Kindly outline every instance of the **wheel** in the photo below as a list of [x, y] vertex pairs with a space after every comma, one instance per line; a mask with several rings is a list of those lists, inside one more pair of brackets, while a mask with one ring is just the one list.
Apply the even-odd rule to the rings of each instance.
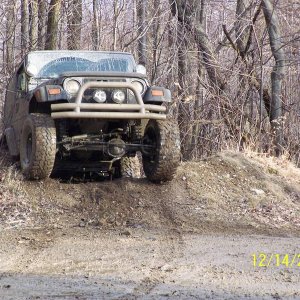
[[50, 116], [42, 114], [30, 114], [24, 122], [20, 144], [20, 160], [22, 172], [27, 179], [43, 179], [49, 177], [53, 169], [56, 152], [56, 130], [54, 120]]
[[130, 178], [139, 178], [141, 177], [140, 168], [140, 164], [139, 160], [137, 156], [133, 157], [122, 157], [120, 163], [120, 167], [121, 177]]
[[175, 174], [180, 161], [180, 138], [178, 126], [176, 122], [172, 120], [167, 120], [163, 121], [157, 120], [150, 120], [146, 126], [144, 136], [144, 148], [142, 157], [143, 159], [143, 167], [146, 177], [153, 182], [163, 182], [172, 180]]

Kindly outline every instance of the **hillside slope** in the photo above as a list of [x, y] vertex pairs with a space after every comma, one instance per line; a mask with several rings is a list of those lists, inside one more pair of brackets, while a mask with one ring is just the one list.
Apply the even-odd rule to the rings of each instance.
[[22, 177], [5, 154], [2, 154], [0, 174], [0, 228], [21, 227], [74, 227], [78, 226], [83, 227], [90, 226], [102, 228], [168, 228], [190, 232], [230, 232], [298, 234], [300, 226], [300, 170], [285, 160], [278, 160], [255, 155], [230, 152], [224, 152], [203, 161], [183, 163], [180, 167], [174, 181], [170, 183], [159, 185], [150, 184], [146, 179], [127, 179], [98, 182], [85, 182], [71, 183], [61, 182], [57, 179], [35, 182], [24, 181]]

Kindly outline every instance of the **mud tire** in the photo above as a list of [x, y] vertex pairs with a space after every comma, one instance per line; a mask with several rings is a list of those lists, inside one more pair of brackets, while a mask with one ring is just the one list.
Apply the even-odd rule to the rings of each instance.
[[140, 164], [139, 160], [137, 156], [133, 157], [122, 157], [120, 163], [120, 165], [121, 177], [126, 178], [140, 178], [141, 176], [140, 168]]
[[149, 154], [144, 151], [143, 156], [143, 169], [146, 176], [149, 180], [156, 183], [169, 181], [173, 179], [180, 161], [180, 138], [179, 131], [177, 123], [173, 120], [167, 120], [163, 121], [157, 120], [150, 120], [146, 126], [144, 136], [144, 143], [154, 146], [156, 150], [150, 154]]
[[56, 152], [56, 130], [54, 120], [50, 116], [43, 114], [30, 114], [24, 122], [20, 144], [20, 160], [22, 172], [27, 179], [44, 179], [49, 177], [53, 169]]

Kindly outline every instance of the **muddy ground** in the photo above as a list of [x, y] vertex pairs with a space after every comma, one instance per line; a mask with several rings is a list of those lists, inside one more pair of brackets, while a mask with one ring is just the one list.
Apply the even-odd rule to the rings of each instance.
[[[231, 152], [225, 152], [205, 160], [182, 164], [174, 181], [166, 184], [156, 185], [149, 183], [144, 178], [109, 181], [77, 181], [65, 182], [56, 178], [40, 182], [26, 182], [4, 154], [0, 171], [0, 299], [247, 299], [300, 299], [300, 257], [294, 255], [300, 253], [300, 171], [285, 159], [277, 160], [252, 154], [239, 154]], [[254, 267], [252, 254], [266, 253], [268, 267]], [[285, 254], [289, 254], [289, 262], [282, 262]], [[275, 254], [281, 254], [278, 264]]]

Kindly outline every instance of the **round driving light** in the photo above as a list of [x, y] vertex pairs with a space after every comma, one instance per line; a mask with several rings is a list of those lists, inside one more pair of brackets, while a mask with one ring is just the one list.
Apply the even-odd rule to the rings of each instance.
[[72, 95], [77, 94], [80, 88], [80, 84], [77, 80], [71, 79], [66, 79], [64, 82], [64, 88], [66, 91], [67, 92]]
[[144, 85], [139, 81], [132, 81], [132, 84], [138, 92], [138, 93], [142, 94], [144, 91]]
[[107, 95], [105, 91], [101, 90], [96, 90], [94, 93], [93, 98], [96, 102], [101, 103], [102, 103], [106, 102], [107, 98]]
[[119, 104], [123, 103], [126, 99], [126, 97], [125, 93], [121, 90], [115, 90], [112, 94], [112, 98], [114, 102]]

